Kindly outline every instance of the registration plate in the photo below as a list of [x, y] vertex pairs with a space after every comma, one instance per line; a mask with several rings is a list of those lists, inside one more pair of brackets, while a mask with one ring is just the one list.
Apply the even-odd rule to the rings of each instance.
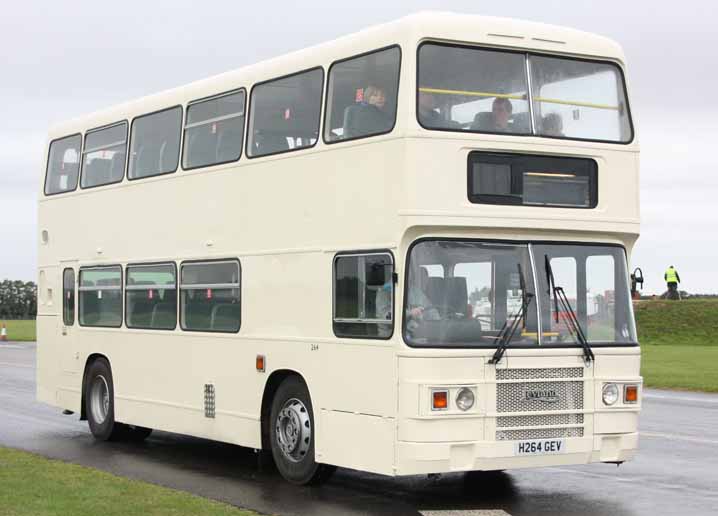
[[563, 439], [541, 439], [539, 440], [533, 440], [517, 441], [514, 446], [514, 451], [515, 455], [532, 455], [555, 454], [565, 453], [565, 443]]

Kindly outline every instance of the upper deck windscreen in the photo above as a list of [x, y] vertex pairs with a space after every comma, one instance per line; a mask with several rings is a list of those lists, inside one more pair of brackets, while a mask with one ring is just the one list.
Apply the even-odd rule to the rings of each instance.
[[417, 116], [421, 125], [429, 129], [489, 133], [501, 133], [626, 143], [632, 140], [632, 130], [622, 74], [618, 66], [612, 63], [543, 56], [524, 53], [427, 43], [420, 46], [417, 100]]

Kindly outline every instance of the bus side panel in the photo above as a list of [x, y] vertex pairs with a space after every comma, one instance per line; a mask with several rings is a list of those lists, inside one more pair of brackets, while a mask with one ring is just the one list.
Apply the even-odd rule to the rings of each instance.
[[40, 269], [38, 283], [38, 310], [36, 322], [37, 340], [36, 363], [36, 390], [38, 400], [59, 407], [58, 390], [62, 382], [61, 378], [63, 374], [60, 365], [63, 361], [62, 350], [60, 346], [59, 307], [62, 299], [57, 267], [45, 267]]

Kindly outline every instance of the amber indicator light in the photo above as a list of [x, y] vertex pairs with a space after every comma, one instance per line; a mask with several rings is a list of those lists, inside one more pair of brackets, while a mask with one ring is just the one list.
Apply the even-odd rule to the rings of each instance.
[[448, 408], [448, 391], [434, 391], [432, 394], [432, 408], [435, 410], [444, 410]]

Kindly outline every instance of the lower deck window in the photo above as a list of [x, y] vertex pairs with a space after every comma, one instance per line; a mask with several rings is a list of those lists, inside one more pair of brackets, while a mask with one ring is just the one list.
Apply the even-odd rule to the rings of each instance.
[[393, 261], [391, 255], [386, 252], [360, 255], [340, 255], [336, 257], [334, 265], [334, 314], [333, 325], [335, 336], [346, 337], [390, 338], [393, 331]]
[[180, 296], [180, 313], [181, 327], [185, 330], [235, 333], [239, 331], [241, 319], [240, 300], [240, 263], [235, 260], [209, 262], [192, 262], [183, 264], [181, 269]]
[[68, 268], [63, 271], [63, 324], [66, 326], [71, 326], [74, 324], [75, 314], [75, 274], [73, 268]]
[[169, 264], [159, 264], [128, 266], [126, 270], [127, 277], [126, 292], [126, 324], [128, 328], [165, 329], [172, 329], [176, 328], [177, 308], [176, 273], [175, 263]]
[[79, 295], [79, 321], [82, 326], [112, 327], [120, 327], [122, 323], [122, 271], [120, 266], [84, 268], [80, 270]]

